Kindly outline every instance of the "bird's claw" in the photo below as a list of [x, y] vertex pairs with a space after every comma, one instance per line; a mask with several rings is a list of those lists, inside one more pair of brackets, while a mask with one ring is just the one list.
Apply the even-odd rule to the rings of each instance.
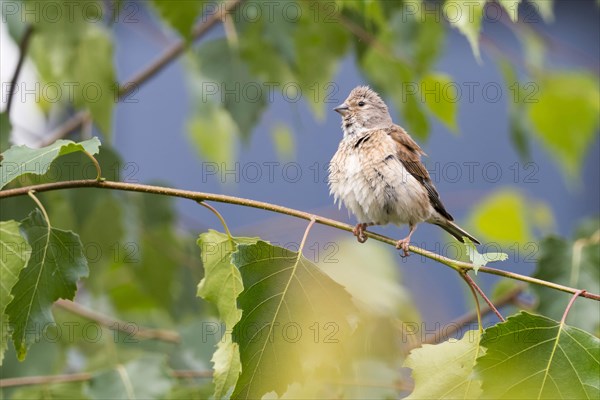
[[366, 242], [368, 238], [365, 233], [366, 227], [367, 224], [357, 224], [353, 229], [352, 231], [354, 236], [356, 236], [359, 243], [364, 243]]
[[400, 240], [396, 243], [396, 248], [399, 249], [401, 249], [403, 252], [404, 253], [400, 256], [403, 257], [408, 257], [410, 254], [408, 250], [409, 250], [409, 243], [410, 239], [409, 238], [405, 238]]

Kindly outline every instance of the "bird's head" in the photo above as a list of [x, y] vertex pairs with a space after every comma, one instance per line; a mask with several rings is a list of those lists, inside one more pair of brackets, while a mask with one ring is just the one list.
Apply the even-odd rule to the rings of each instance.
[[333, 110], [342, 115], [342, 127], [344, 131], [344, 135], [359, 134], [365, 131], [388, 127], [392, 124], [392, 120], [386, 105], [377, 93], [367, 86], [358, 86], [352, 90], [346, 100], [340, 105]]

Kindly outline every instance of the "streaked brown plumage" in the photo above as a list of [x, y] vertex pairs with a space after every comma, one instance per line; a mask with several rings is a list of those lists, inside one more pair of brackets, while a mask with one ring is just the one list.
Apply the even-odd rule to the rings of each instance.
[[408, 236], [398, 241], [397, 245], [407, 256], [410, 239], [418, 223], [427, 222], [440, 226], [460, 241], [465, 237], [479, 244], [476, 239], [453, 222], [453, 218], [445, 208], [431, 180], [427, 170], [421, 161], [421, 155], [426, 155], [416, 142], [399, 126], [394, 124], [385, 104], [376, 92], [365, 86], [360, 86], [352, 90], [345, 102], [334, 110], [342, 114], [342, 127], [344, 135], [336, 153], [331, 160], [329, 171], [329, 181], [330, 191], [337, 203], [343, 203], [349, 211], [357, 217], [358, 223], [353, 231], [359, 242], [364, 242], [367, 238], [364, 232], [368, 226], [392, 223], [397, 225], [408, 224], [410, 229]]

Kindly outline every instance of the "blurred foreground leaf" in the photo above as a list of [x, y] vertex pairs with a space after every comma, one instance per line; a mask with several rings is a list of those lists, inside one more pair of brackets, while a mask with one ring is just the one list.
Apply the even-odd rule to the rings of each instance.
[[90, 382], [88, 393], [91, 399], [103, 400], [108, 399], [161, 399], [169, 392], [174, 383], [173, 379], [168, 372], [164, 357], [159, 355], [146, 355], [138, 359], [130, 362], [124, 365], [119, 364], [113, 369], [94, 376]]
[[343, 345], [352, 332], [348, 320], [355, 310], [350, 297], [346, 291], [300, 254], [260, 241], [252, 245], [239, 245], [233, 257], [233, 262], [240, 270], [244, 284], [244, 290], [238, 298], [238, 305], [243, 309], [242, 318], [233, 330], [233, 341], [239, 345], [242, 371], [232, 397], [237, 398], [259, 398], [267, 392], [274, 391], [281, 396], [292, 382], [303, 382], [306, 372], [334, 367], [343, 353]]
[[415, 382], [415, 389], [407, 399], [453, 399], [460, 398], [464, 399], [477, 398], [481, 395], [481, 381], [474, 379], [472, 374], [476, 359], [485, 352], [480, 346], [480, 333], [476, 330], [466, 331], [461, 340], [451, 339], [441, 344], [433, 345], [425, 344], [420, 348], [412, 350], [405, 362], [404, 366], [412, 369], [412, 375]]
[[0, 221], [0, 274], [2, 278], [2, 283], [0, 286], [0, 325], [1, 332], [0, 341], [0, 367], [2, 364], [4, 353], [8, 346], [9, 329], [8, 320], [8, 315], [5, 314], [6, 307], [13, 298], [10, 292], [13, 287], [16, 283], [20, 272], [26, 266], [31, 254], [31, 247], [21, 235], [19, 231], [19, 222], [10, 220], [12, 221]]
[[28, 386], [20, 388], [13, 393], [10, 400], [85, 400], [89, 399], [85, 392], [86, 382], [75, 382], [73, 383], [66, 383]]

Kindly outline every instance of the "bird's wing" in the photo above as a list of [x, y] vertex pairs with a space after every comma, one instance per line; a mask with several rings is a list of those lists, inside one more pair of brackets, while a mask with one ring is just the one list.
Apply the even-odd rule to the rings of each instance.
[[438, 193], [434, 186], [429, 174], [423, 163], [421, 161], [420, 157], [425, 154], [416, 142], [400, 126], [394, 125], [387, 130], [388, 134], [394, 141], [396, 145], [396, 156], [410, 174], [426, 188], [430, 202], [434, 209], [447, 219], [453, 222], [453, 217], [448, 213], [442, 203]]

